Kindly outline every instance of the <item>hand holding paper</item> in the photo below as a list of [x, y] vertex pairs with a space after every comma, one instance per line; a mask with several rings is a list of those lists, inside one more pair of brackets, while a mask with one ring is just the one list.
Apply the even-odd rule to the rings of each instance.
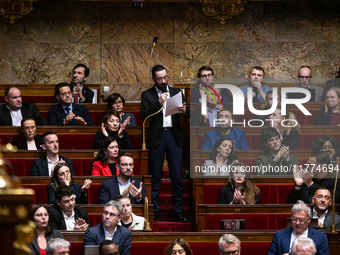
[[166, 100], [166, 111], [165, 116], [173, 115], [174, 114], [178, 113], [182, 113], [184, 108], [185, 111], [186, 109], [186, 105], [182, 103], [182, 93], [178, 92], [180, 93], [175, 94], [177, 95], [171, 97]]

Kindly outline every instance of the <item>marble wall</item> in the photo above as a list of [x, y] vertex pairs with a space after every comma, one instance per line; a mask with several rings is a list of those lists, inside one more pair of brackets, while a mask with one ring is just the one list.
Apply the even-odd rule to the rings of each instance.
[[250, 2], [245, 5], [245, 11], [222, 25], [217, 20], [205, 15], [200, 4], [188, 3], [145, 3], [143, 8], [132, 8], [131, 3], [87, 2], [67, 2], [51, 0], [34, 2], [34, 10], [28, 15], [18, 19], [14, 25], [9, 24], [8, 19], [0, 18], [0, 84], [53, 84], [64, 81], [69, 81], [73, 65], [85, 62], [91, 69], [90, 76], [87, 82], [110, 86], [113, 91], [118, 91], [126, 96], [126, 100], [140, 100], [141, 91], [145, 90], [148, 77], [148, 67], [153, 36], [159, 37], [151, 62], [151, 67], [155, 64], [161, 64], [167, 67], [171, 83], [189, 83], [189, 79], [195, 76], [198, 68], [204, 64], [212, 66], [218, 77], [228, 77], [239, 78], [246, 77], [251, 67], [260, 64], [266, 71], [268, 76], [282, 82], [294, 81], [298, 67], [306, 64], [311, 66], [316, 78], [330, 78], [335, 75], [340, 64], [340, 17], [336, 15], [310, 15], [311, 8], [307, 2], [300, 3], [299, 15], [266, 15], [263, 11], [263, 2]]

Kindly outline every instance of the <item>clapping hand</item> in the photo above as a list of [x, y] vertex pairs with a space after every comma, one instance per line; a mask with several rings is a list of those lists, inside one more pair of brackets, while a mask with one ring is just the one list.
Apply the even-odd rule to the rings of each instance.
[[130, 123], [130, 121], [131, 117], [129, 116], [120, 126], [118, 133], [118, 137], [121, 139], [123, 136], [123, 132], [125, 129]]
[[85, 190], [90, 188], [92, 183], [93, 182], [89, 179], [85, 179], [84, 183], [81, 189], [82, 191], [86, 191]]
[[245, 194], [243, 193], [242, 195], [241, 191], [240, 191], [236, 189], [235, 189], [234, 193], [234, 197], [232, 202], [229, 204], [245, 204], [244, 198], [245, 200]]
[[84, 231], [89, 227], [89, 223], [88, 225], [85, 220], [81, 218], [78, 218], [74, 224], [75, 224], [74, 229], [76, 231]]

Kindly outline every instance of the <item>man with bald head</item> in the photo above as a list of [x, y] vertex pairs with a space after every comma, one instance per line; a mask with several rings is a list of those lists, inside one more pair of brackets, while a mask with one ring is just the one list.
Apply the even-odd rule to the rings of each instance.
[[0, 107], [0, 126], [21, 126], [21, 122], [24, 117], [32, 117], [35, 121], [37, 126], [47, 126], [47, 121], [42, 115], [37, 108], [35, 104], [31, 103], [22, 103], [21, 93], [20, 89], [14, 86], [8, 86], [5, 91], [5, 98], [6, 104], [2, 104]]
[[298, 237], [300, 238], [296, 238], [293, 242], [291, 252], [290, 254], [293, 255], [315, 255], [317, 252], [314, 241], [310, 238], [302, 237]]
[[119, 253], [117, 245], [111, 240], [105, 240], [101, 242], [99, 246], [99, 255], [119, 255]]
[[[314, 206], [312, 209], [312, 217], [318, 219], [318, 226], [323, 229], [327, 229], [330, 230], [332, 225], [333, 212], [327, 209], [332, 205], [332, 199], [331, 194], [329, 190], [325, 188], [319, 188], [315, 193], [313, 198], [312, 199]], [[340, 217], [336, 212], [334, 215], [334, 224], [337, 230], [340, 229]]]
[[[315, 91], [315, 97], [310, 99], [310, 102], [320, 102], [322, 98], [323, 92], [323, 88], [319, 87], [320, 86], [311, 85], [310, 82], [312, 78], [312, 71], [310, 67], [308, 66], [302, 66], [299, 68], [298, 75], [299, 84], [294, 87], [302, 88]], [[289, 95], [288, 93], [288, 97], [289, 99]]]

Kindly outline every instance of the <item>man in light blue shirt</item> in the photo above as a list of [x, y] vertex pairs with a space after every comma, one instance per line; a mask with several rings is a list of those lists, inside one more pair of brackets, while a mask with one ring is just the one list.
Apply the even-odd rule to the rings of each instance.
[[246, 101], [248, 88], [252, 88], [252, 94], [253, 102], [265, 103], [266, 95], [270, 90], [273, 90], [271, 88], [262, 84], [264, 79], [265, 73], [265, 72], [263, 68], [259, 66], [256, 66], [251, 69], [250, 74], [250, 85], [245, 85], [239, 88], [242, 90], [245, 99]]

